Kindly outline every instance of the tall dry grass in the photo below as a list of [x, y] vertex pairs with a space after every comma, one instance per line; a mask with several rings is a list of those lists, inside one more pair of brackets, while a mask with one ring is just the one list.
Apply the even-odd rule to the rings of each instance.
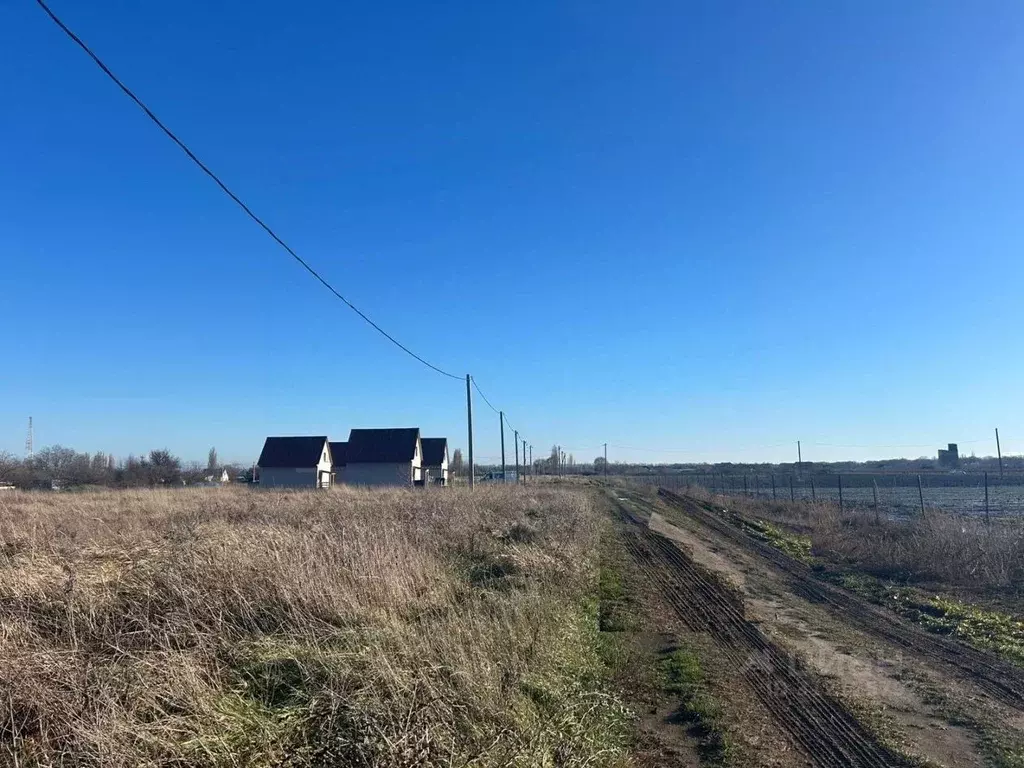
[[0, 498], [0, 760], [20, 766], [217, 766], [610, 765], [619, 761], [623, 716], [619, 703], [604, 690], [590, 606], [598, 525], [586, 495], [561, 488], [427, 492], [337, 490], [330, 493], [280, 493], [225, 489], [101, 492], [77, 494], [13, 493]]
[[728, 507], [747, 516], [766, 520], [810, 537], [814, 552], [840, 562], [849, 562], [876, 576], [911, 582], [935, 582], [969, 589], [1019, 593], [1024, 589], [1024, 525], [1021, 521], [997, 520], [988, 523], [982, 518], [935, 510], [907, 519], [877, 518], [872, 510], [857, 508], [841, 512], [835, 504], [775, 502], [730, 496], [726, 497], [703, 494], [706, 500], [726, 501]]

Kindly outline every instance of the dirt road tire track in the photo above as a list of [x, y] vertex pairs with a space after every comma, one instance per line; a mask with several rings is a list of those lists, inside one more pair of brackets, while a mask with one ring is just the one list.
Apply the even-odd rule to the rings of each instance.
[[816, 678], [795, 657], [766, 638], [757, 627], [744, 618], [742, 599], [719, 579], [696, 564], [671, 542], [648, 529], [647, 524], [612, 496], [623, 522], [623, 539], [625, 546], [646, 576], [654, 583], [682, 621], [693, 631], [707, 632], [736, 667], [767, 709], [806, 751], [813, 764], [822, 768], [905, 768], [910, 762], [879, 744], [842, 705], [824, 692]]
[[954, 668], [999, 701], [1019, 711], [1024, 711], [1024, 670], [992, 655], [917, 627], [888, 610], [876, 606], [840, 587], [820, 580], [809, 567], [766, 543], [757, 540], [723, 519], [704, 502], [661, 489], [658, 494], [670, 505], [725, 537], [768, 560], [791, 578], [794, 592], [814, 603], [823, 605], [844, 620], [877, 637], [919, 656]]

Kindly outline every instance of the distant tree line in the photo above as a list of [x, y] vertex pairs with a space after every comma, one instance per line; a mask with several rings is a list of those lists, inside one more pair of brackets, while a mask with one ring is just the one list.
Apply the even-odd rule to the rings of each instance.
[[[709, 463], [646, 463], [618, 462], [609, 457], [607, 473], [617, 475], [661, 475], [710, 473], [731, 475], [754, 474], [782, 474], [825, 475], [871, 473], [950, 473], [950, 469], [941, 467], [936, 458], [930, 457], [885, 459], [860, 462], [802, 462], [798, 467], [797, 462], [767, 463], [737, 463], [731, 462]], [[554, 445], [548, 456], [533, 460], [532, 471], [536, 474], [605, 474], [605, 460], [602, 455], [590, 461], [577, 462], [571, 453], [567, 454], [560, 446]], [[963, 473], [998, 472], [1000, 466], [996, 457], [977, 457], [973, 456], [960, 456], [957, 472]], [[1003, 455], [1003, 467], [1006, 472], [1024, 472], [1024, 456], [1009, 456]]]
[[[798, 466], [796, 462], [771, 463], [636, 463], [608, 461], [608, 474], [623, 475], [651, 475], [711, 473], [741, 475], [746, 473], [824, 475], [848, 474], [921, 473], [933, 472], [947, 474], [951, 472], [968, 473], [999, 472], [999, 463], [996, 457], [961, 456], [956, 471], [941, 467], [936, 458], [924, 457], [911, 459], [903, 458], [857, 462], [803, 462]], [[598, 457], [591, 462], [575, 463], [570, 456], [563, 458], [560, 467], [553, 448], [551, 456], [534, 461], [534, 472], [547, 474], [604, 474], [604, 457]], [[1006, 472], [1024, 472], [1024, 456], [1009, 456], [1003, 455], [1003, 467]]]
[[223, 471], [227, 471], [230, 480], [251, 481], [251, 470], [235, 465], [218, 464], [216, 450], [211, 448], [206, 466], [196, 462], [184, 463], [167, 449], [156, 449], [143, 456], [130, 455], [125, 459], [116, 459], [112, 454], [79, 452], [56, 444], [36, 452], [31, 459], [0, 452], [0, 484], [10, 484], [23, 489], [62, 489], [94, 486], [124, 488], [191, 485], [209, 480], [219, 480]]

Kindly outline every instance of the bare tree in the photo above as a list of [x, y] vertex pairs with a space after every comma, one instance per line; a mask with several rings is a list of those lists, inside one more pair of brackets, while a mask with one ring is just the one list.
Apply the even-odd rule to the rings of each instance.
[[218, 469], [218, 457], [217, 452], [215, 447], [211, 447], [208, 454], [208, 458], [207, 469], [212, 472]]
[[150, 475], [152, 483], [173, 484], [181, 484], [181, 462], [166, 449], [152, 450], [149, 456], [149, 463], [151, 471]]
[[23, 462], [12, 454], [5, 452], [0, 452], [0, 482], [20, 485], [24, 483], [25, 475]]
[[551, 452], [547, 460], [548, 465], [547, 469], [550, 474], [556, 474], [560, 471], [561, 457], [561, 450], [559, 445], [552, 445]]
[[77, 484], [77, 478], [71, 476], [76, 475], [78, 454], [74, 450], [58, 445], [46, 447], [34, 454], [32, 465], [33, 485], [46, 488]]
[[453, 476], [461, 476], [465, 470], [463, 455], [461, 449], [456, 448], [452, 454], [449, 468]]
[[187, 484], [192, 484], [204, 481], [208, 473], [208, 468], [204, 465], [197, 461], [191, 461], [182, 466], [181, 479]]

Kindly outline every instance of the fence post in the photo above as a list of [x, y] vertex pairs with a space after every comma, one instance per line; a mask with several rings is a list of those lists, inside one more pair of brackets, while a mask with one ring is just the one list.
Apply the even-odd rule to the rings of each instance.
[[777, 500], [776, 487], [776, 482], [774, 472], [771, 476], [772, 492], [772, 497], [773, 501]]
[[838, 483], [839, 503], [841, 514], [844, 510], [844, 503], [843, 496], [842, 481], [841, 474], [837, 475], [838, 479]]
[[988, 475], [987, 470], [984, 474], [985, 500], [985, 510], [986, 524], [990, 524], [989, 490], [988, 479]]
[[814, 480], [812, 476], [810, 479], [811, 480], [812, 502], [817, 500], [816, 499], [816, 490]]
[[791, 473], [789, 480], [790, 489], [791, 493], [791, 502], [795, 502], [794, 478]]
[[921, 475], [917, 475], [917, 481], [919, 492], [919, 498], [922, 518], [925, 514], [925, 509], [923, 497], [923, 489], [922, 484]]
[[878, 495], [878, 489], [877, 482], [874, 478], [872, 479], [873, 485], [874, 506], [875, 514], [875, 522], [877, 526], [880, 522], [879, 512]]

